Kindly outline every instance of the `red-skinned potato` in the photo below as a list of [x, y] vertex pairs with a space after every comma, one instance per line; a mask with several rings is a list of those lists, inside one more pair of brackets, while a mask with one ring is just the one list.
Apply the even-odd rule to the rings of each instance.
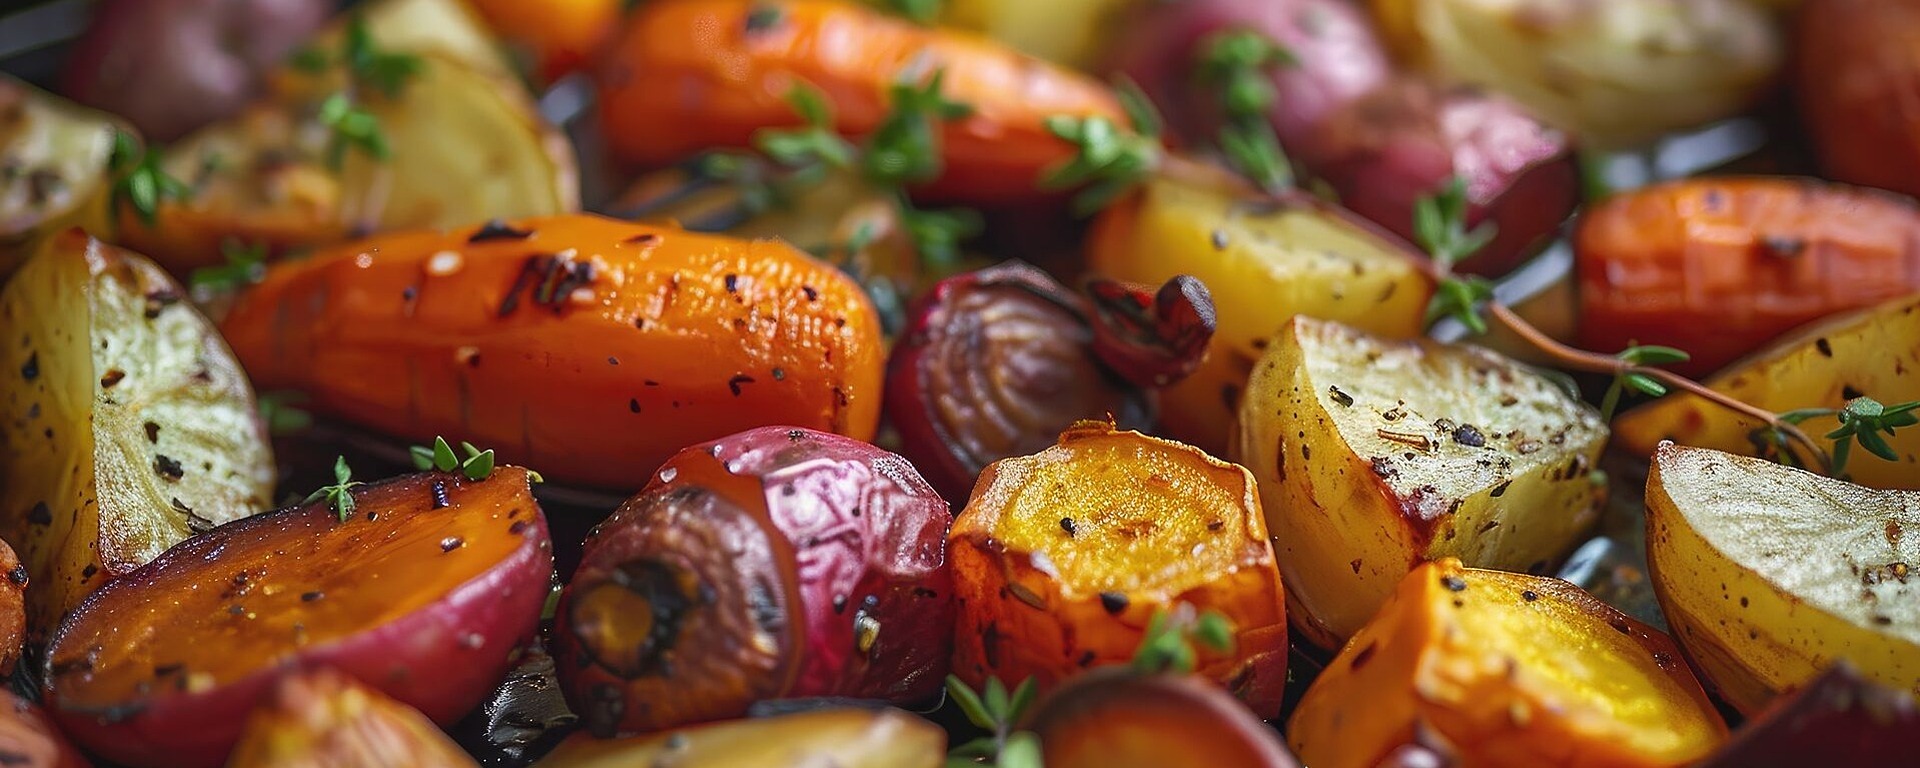
[[510, 656], [535, 630], [547, 592], [553, 560], [545, 522], [523, 469], [504, 465], [479, 482], [457, 474], [427, 473], [353, 487], [351, 514], [342, 522], [328, 498], [239, 521], [187, 540], [145, 566], [99, 589], [68, 618], [49, 646], [44, 694], [50, 713], [76, 741], [113, 762], [155, 768], [219, 765], [239, 737], [247, 713], [269, 698], [275, 681], [289, 669], [333, 667], [424, 713], [438, 723], [449, 724], [477, 704], [510, 667]]
[[1825, 764], [1872, 766], [1895, 766], [1912, 758], [1912, 735], [1920, 726], [1920, 701], [1915, 694], [1872, 681], [1842, 659], [1799, 690], [1777, 699], [1766, 711], [1748, 721], [1725, 747], [1700, 764], [1701, 768], [1789, 768]]
[[687, 448], [665, 463], [647, 488], [625, 503], [587, 538], [580, 566], [563, 594], [556, 617], [555, 661], [570, 703], [595, 735], [630, 734], [741, 716], [755, 700], [841, 695], [909, 703], [936, 693], [944, 676], [952, 632], [952, 602], [943, 538], [952, 519], [947, 505], [901, 457], [845, 437], [797, 428], [767, 427]]
[[110, 0], [95, 4], [87, 31], [73, 44], [64, 69], [62, 91], [74, 100], [124, 116], [151, 140], [172, 141], [194, 129], [237, 112], [263, 87], [267, 72], [280, 63], [321, 26], [336, 4], [322, 0]]
[[477, 764], [421, 713], [332, 670], [324, 669], [294, 673], [281, 679], [272, 698], [249, 716], [246, 727], [225, 768], [354, 768], [362, 766], [409, 766], [413, 768], [474, 768]]
[[1920, 6], [1903, 0], [1808, 0], [1791, 28], [1797, 35], [1794, 78], [1800, 114], [1824, 173], [1835, 180], [1920, 195], [1920, 135], [1913, 130], [1920, 116], [1920, 32]]
[[936, 768], [944, 763], [946, 734], [934, 724], [899, 710], [829, 709], [762, 718], [737, 720], [624, 739], [600, 739], [577, 733], [539, 763], [544, 768], [630, 768], [634, 766], [671, 766], [675, 768], [783, 768], [789, 766], [831, 766], [835, 768]]
[[9, 545], [0, 540], [0, 572], [5, 578], [0, 580], [0, 676], [10, 675], [21, 656], [26, 629], [25, 592], [29, 585], [29, 571]]
[[1037, 703], [1021, 726], [1039, 736], [1047, 768], [1164, 768], [1168, 766], [1234, 766], [1246, 768], [1295, 768], [1299, 766], [1276, 732], [1215, 683], [1195, 675], [1167, 674], [1142, 675], [1124, 668], [1107, 668], [1081, 675]]
[[767, 424], [786, 424], [872, 438], [879, 416], [883, 350], [878, 316], [858, 285], [837, 270], [777, 240], [749, 241], [582, 215], [492, 223], [459, 231], [398, 233], [326, 250], [302, 261], [274, 265], [263, 282], [241, 296], [222, 326], [230, 344], [259, 387], [305, 390], [314, 413], [343, 419], [418, 443], [445, 433], [498, 448], [503, 459], [539, 467], [554, 481], [626, 490], [642, 486], [647, 474], [684, 446]]
[[37, 707], [9, 691], [0, 691], [0, 761], [12, 768], [85, 768], [89, 764]]
[[1492, 93], [1465, 88], [1445, 88], [1424, 80], [1403, 77], [1355, 101], [1320, 123], [1317, 138], [1307, 144], [1300, 161], [1314, 174], [1330, 182], [1344, 206], [1413, 242], [1413, 208], [1418, 197], [1432, 194], [1457, 176], [1466, 182], [1468, 227], [1489, 223], [1498, 228], [1492, 241], [1458, 267], [1465, 271], [1499, 276], [1519, 264], [1536, 244], [1556, 232], [1578, 203], [1578, 175], [1567, 135], [1536, 120], [1518, 104]]

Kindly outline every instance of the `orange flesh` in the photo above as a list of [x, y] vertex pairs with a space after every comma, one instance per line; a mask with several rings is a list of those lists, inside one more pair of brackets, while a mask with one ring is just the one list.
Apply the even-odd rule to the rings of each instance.
[[[102, 589], [73, 615], [54, 642], [53, 665], [62, 707], [69, 709], [105, 708], [148, 697], [143, 689], [201, 691], [239, 679], [290, 658], [299, 651], [381, 627], [433, 604], [456, 588], [499, 564], [541, 528], [524, 469], [503, 466], [481, 483], [450, 474], [418, 475], [355, 489], [356, 513], [343, 524], [323, 501], [252, 518], [216, 530], [168, 552], [150, 566]], [[434, 482], [443, 483], [450, 506], [435, 510]], [[73, 666], [98, 644], [90, 674]]]

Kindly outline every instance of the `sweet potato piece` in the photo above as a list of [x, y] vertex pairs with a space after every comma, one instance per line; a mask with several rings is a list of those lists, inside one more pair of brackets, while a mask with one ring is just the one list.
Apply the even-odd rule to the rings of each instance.
[[804, 429], [769, 426], [684, 449], [660, 468], [653, 482], [594, 530], [558, 608], [555, 659], [569, 701], [594, 735], [630, 734], [741, 716], [755, 700], [842, 695], [910, 703], [934, 694], [945, 675], [954, 612], [943, 538], [952, 519], [947, 505], [902, 458], [858, 441]]
[[273, 684], [288, 669], [334, 667], [447, 725], [476, 705], [510, 667], [510, 656], [536, 629], [553, 562], [544, 518], [528, 487], [528, 472], [509, 465], [478, 481], [447, 473], [418, 474], [354, 488], [355, 512], [342, 522], [326, 499], [225, 525], [188, 540], [142, 568], [100, 589], [67, 620], [50, 646], [44, 695], [50, 712], [77, 741], [110, 760], [137, 766], [218, 765], [239, 738], [246, 714], [270, 697]]
[[1581, 309], [1579, 343], [1586, 348], [1612, 354], [1634, 343], [1674, 346], [1690, 352], [1691, 360], [1668, 367], [1691, 376], [1708, 374], [1796, 326], [1842, 311], [1867, 307], [1920, 290], [1920, 220], [1913, 201], [1872, 190], [1803, 179], [1752, 177], [1681, 180], [1621, 193], [1589, 207], [1581, 216], [1574, 237]]
[[1682, 766], [1702, 758], [1726, 738], [1726, 728], [1669, 638], [1558, 579], [1463, 567], [1457, 559], [1428, 562], [1406, 575], [1387, 604], [1316, 679], [1289, 722], [1289, 740], [1304, 763], [1319, 768], [1370, 768], [1403, 744], [1414, 743], [1417, 729], [1429, 729], [1450, 745], [1462, 766]]
[[897, 710], [838, 709], [799, 713], [761, 719], [738, 720], [625, 739], [602, 740], [580, 733], [563, 744], [539, 763], [545, 768], [627, 768], [631, 766], [671, 765], [675, 768], [733, 768], [828, 765], [838, 768], [936, 768], [944, 764], [946, 734], [934, 724]]
[[[781, 242], [740, 240], [582, 215], [504, 222], [450, 232], [417, 232], [379, 237], [271, 268], [264, 282], [241, 296], [222, 327], [259, 387], [306, 390], [315, 413], [353, 421], [419, 443], [444, 433], [497, 447], [504, 459], [541, 467], [552, 480], [617, 489], [638, 488], [658, 465], [684, 446], [755, 427], [778, 423], [871, 438], [878, 422], [883, 348], [877, 315], [858, 285], [836, 270]], [[551, 394], [558, 377], [566, 381], [565, 397]]]
[[1141, 675], [1121, 668], [1108, 668], [1080, 675], [1038, 703], [1022, 726], [1039, 736], [1048, 768], [1161, 768], [1165, 766], [1242, 766], [1246, 768], [1297, 768], [1298, 764], [1274, 730], [1213, 682], [1197, 676], [1169, 674]]
[[1115, 428], [1108, 422], [1081, 422], [1061, 435], [1057, 444], [1040, 453], [997, 461], [983, 473], [965, 510], [957, 518], [949, 539], [959, 611], [952, 671], [977, 688], [989, 677], [1018, 681], [1033, 677], [1044, 692], [1085, 668], [1127, 662], [1137, 648], [1154, 613], [1184, 603], [1223, 614], [1236, 628], [1236, 644], [1232, 653], [1201, 652], [1197, 672], [1228, 687], [1261, 717], [1277, 714], [1285, 681], [1287, 646], [1282, 586], [1251, 475], [1243, 469], [1185, 445]]
[[1902, 0], [1808, 0], [1791, 25], [1796, 41], [1792, 78], [1801, 118], [1825, 175], [1840, 181], [1920, 196], [1920, 141], [1913, 130], [1920, 117], [1915, 99], [1920, 86], [1920, 7]]
[[1801, 689], [1778, 699], [1761, 714], [1745, 723], [1735, 734], [1731, 742], [1699, 766], [1703, 768], [1794, 768], [1824, 764], [1857, 765], [1897, 765], [1912, 758], [1912, 734], [1920, 725], [1920, 701], [1914, 693], [1895, 689], [1862, 677], [1853, 666], [1841, 660]]
[[249, 714], [246, 727], [226, 764], [227, 768], [355, 768], [363, 766], [412, 766], [416, 768], [473, 768], [478, 765], [421, 713], [328, 668], [309, 672], [294, 672], [280, 680], [271, 699]]
[[0, 762], [15, 768], [86, 768], [89, 764], [37, 707], [9, 691], [0, 691]]

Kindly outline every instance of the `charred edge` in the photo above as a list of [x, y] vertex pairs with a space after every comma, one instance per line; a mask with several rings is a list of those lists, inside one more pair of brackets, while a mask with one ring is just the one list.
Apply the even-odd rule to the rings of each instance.
[[475, 244], [494, 241], [515, 241], [527, 239], [533, 235], [533, 231], [516, 229], [502, 220], [496, 218], [488, 221], [471, 236], [466, 240], [470, 244]]

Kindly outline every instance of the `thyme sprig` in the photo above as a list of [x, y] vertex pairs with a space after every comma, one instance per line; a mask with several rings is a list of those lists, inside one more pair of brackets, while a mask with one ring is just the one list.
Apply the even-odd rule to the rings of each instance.
[[416, 55], [379, 49], [364, 18], [356, 15], [347, 21], [339, 52], [333, 57], [316, 48], [302, 48], [289, 59], [289, 64], [299, 71], [320, 75], [336, 65], [347, 74], [347, 84], [321, 101], [318, 113], [319, 121], [329, 132], [324, 158], [329, 168], [337, 171], [343, 168], [348, 150], [358, 150], [377, 162], [385, 162], [391, 154], [380, 119], [366, 108], [360, 97], [367, 92], [376, 92], [389, 99], [397, 98], [424, 67], [424, 61]]
[[1288, 49], [1263, 33], [1244, 28], [1232, 28], [1213, 33], [1200, 42], [1194, 76], [1217, 90], [1225, 118], [1217, 141], [1229, 164], [1267, 192], [1280, 192], [1295, 186], [1295, 173], [1267, 116], [1278, 97], [1270, 78], [1272, 68], [1298, 66], [1298, 60]]
[[339, 521], [344, 522], [352, 515], [355, 509], [355, 503], [351, 488], [362, 483], [352, 481], [351, 470], [343, 456], [337, 456], [334, 468], [335, 484], [320, 487], [304, 499], [303, 504], [310, 503], [323, 498], [336, 514]]
[[110, 205], [116, 216], [123, 207], [130, 205], [139, 221], [150, 228], [156, 225], [158, 207], [165, 200], [186, 200], [192, 191], [190, 185], [170, 175], [160, 164], [161, 152], [159, 147], [144, 144], [133, 134], [116, 128], [109, 158], [109, 171], [113, 179], [110, 196]]
[[1040, 744], [1037, 736], [1031, 732], [1015, 730], [1017, 725], [1038, 694], [1035, 681], [1029, 677], [1010, 692], [998, 678], [989, 678], [979, 693], [955, 676], [949, 675], [946, 680], [947, 692], [968, 720], [989, 734], [957, 746], [949, 752], [948, 767], [989, 765], [1001, 768], [1038, 768], [1042, 765]]
[[409, 453], [416, 468], [421, 471], [459, 472], [470, 480], [478, 481], [486, 479], [491, 475], [495, 465], [495, 454], [492, 449], [482, 450], [467, 442], [460, 442], [461, 449], [465, 454], [464, 459], [456, 454], [453, 447], [444, 437], [436, 436], [432, 446], [409, 446]]
[[1180, 603], [1174, 611], [1157, 611], [1151, 618], [1143, 639], [1130, 663], [1134, 671], [1143, 674], [1168, 672], [1185, 673], [1192, 672], [1197, 663], [1199, 647], [1219, 653], [1231, 653], [1234, 647], [1233, 624], [1223, 615], [1214, 611], [1196, 612], [1190, 604]]

